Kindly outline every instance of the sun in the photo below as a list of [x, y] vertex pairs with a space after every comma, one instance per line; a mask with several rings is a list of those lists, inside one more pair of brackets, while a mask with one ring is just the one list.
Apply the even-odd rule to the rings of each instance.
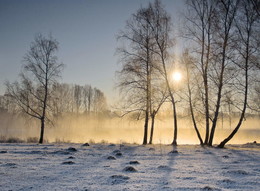
[[179, 82], [182, 78], [182, 74], [180, 72], [176, 71], [172, 74], [172, 77], [173, 81]]

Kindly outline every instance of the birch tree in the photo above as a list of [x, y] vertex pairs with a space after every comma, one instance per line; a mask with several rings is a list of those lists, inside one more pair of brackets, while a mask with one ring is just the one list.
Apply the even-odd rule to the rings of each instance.
[[39, 143], [43, 143], [44, 137], [45, 126], [46, 122], [49, 118], [50, 107], [49, 102], [51, 98], [51, 88], [52, 86], [60, 76], [63, 68], [63, 64], [58, 62], [56, 54], [58, 50], [58, 41], [51, 36], [45, 37], [39, 33], [31, 44], [30, 48], [24, 57], [24, 63], [20, 77], [21, 78], [20, 82], [9, 83], [9, 82], [6, 83], [7, 93], [12, 99], [19, 107], [21, 111], [34, 118], [40, 120], [40, 134]]

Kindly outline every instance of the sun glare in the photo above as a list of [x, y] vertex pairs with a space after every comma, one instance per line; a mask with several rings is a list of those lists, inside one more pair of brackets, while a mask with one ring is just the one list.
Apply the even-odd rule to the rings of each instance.
[[179, 82], [182, 78], [182, 76], [180, 72], [177, 71], [172, 74], [172, 79], [177, 82]]

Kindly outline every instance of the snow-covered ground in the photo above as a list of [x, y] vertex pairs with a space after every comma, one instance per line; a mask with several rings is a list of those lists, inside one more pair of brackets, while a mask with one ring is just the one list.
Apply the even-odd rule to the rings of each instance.
[[187, 146], [183, 145], [176, 148], [168, 145], [151, 145], [147, 146], [137, 145], [132, 145], [96, 144], [88, 146], [83, 146], [80, 144], [47, 144], [43, 145], [27, 144], [0, 144], [0, 191], [17, 190], [40, 190], [44, 191], [61, 190], [148, 190], [218, 190], [260, 190], [260, 144], [250, 144], [235, 146], [229, 146], [225, 149], [221, 149], [196, 146]]

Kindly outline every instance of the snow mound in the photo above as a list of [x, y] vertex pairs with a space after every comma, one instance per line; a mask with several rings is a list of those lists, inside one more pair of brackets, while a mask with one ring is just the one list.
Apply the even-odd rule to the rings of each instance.
[[66, 161], [61, 164], [66, 165], [71, 165], [76, 163], [72, 161], [71, 161]]
[[172, 150], [174, 151], [171, 151], [167, 154], [171, 155], [175, 155], [180, 153], [176, 150]]
[[231, 171], [227, 171], [227, 173], [237, 175], [249, 175], [249, 173], [243, 170], [233, 170]]
[[207, 191], [221, 191], [221, 189], [208, 186], [205, 187], [200, 190]]
[[123, 155], [121, 154], [123, 153], [119, 152], [115, 154], [117, 157], [121, 157]]
[[15, 168], [17, 167], [17, 164], [15, 163], [7, 163], [2, 166], [8, 167]]
[[231, 158], [227, 155], [222, 156], [224, 159], [226, 159]]
[[121, 175], [113, 175], [111, 176], [110, 177], [111, 183], [113, 184], [117, 184], [126, 183], [127, 181], [127, 180], [131, 179], [127, 176]]
[[62, 150], [59, 150], [52, 152], [49, 154], [60, 155], [68, 155], [72, 154], [68, 151]]
[[113, 152], [114, 154], [122, 152], [119, 150], [114, 150]]
[[235, 181], [228, 179], [222, 179], [224, 180], [220, 180], [219, 182], [227, 185], [231, 185], [237, 183]]
[[165, 165], [162, 165], [158, 166], [159, 171], [160, 170], [171, 171], [173, 169], [170, 167]]
[[116, 160], [116, 158], [112, 156], [108, 156], [107, 159], [110, 160]]
[[86, 143], [81, 146], [86, 147], [90, 146], [89, 143]]
[[120, 150], [115, 150], [114, 149], [113, 154], [115, 154], [115, 156], [120, 157], [122, 156], [122, 154]]
[[130, 161], [129, 164], [133, 164], [133, 165], [137, 164], [141, 164], [137, 161]]
[[73, 147], [69, 147], [67, 150], [70, 152], [77, 152], [77, 149]]
[[124, 168], [123, 171], [128, 172], [137, 172], [137, 171], [134, 167], [130, 166], [128, 166]]

